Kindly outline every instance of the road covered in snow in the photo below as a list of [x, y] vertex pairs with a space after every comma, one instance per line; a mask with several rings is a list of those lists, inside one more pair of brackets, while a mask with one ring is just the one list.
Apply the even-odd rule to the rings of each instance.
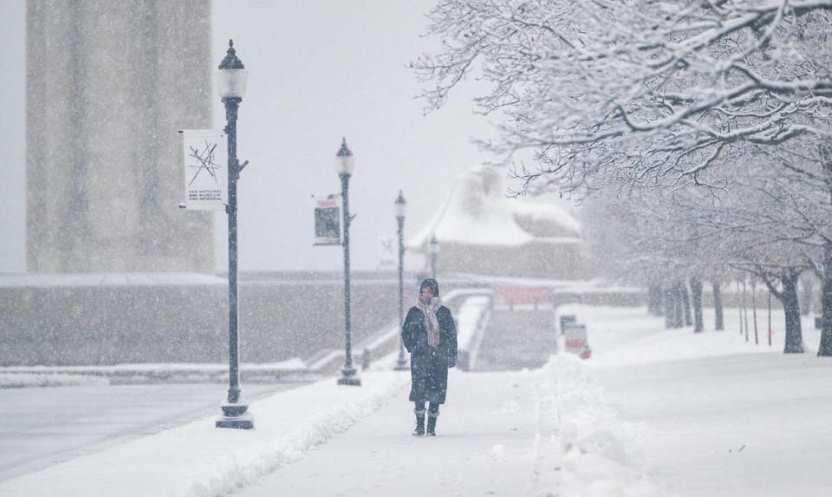
[[565, 309], [587, 324], [593, 355], [587, 362], [565, 354], [553, 356], [543, 367], [531, 370], [475, 372], [451, 371], [448, 402], [441, 410], [436, 437], [411, 437], [413, 421], [406, 374], [381, 370], [392, 358], [376, 362], [374, 371], [364, 371], [362, 388], [338, 387], [332, 379], [274, 394], [251, 404], [257, 428], [248, 432], [214, 429], [213, 415], [119, 444], [38, 471], [0, 482], [0, 496], [47, 496], [60, 489], [63, 496], [190, 496], [238, 495], [250, 497], [271, 495], [348, 496], [484, 495], [525, 496], [832, 496], [832, 452], [826, 449], [832, 445], [832, 361], [812, 355], [818, 333], [805, 327], [806, 355], [783, 355], [781, 334], [775, 333], [773, 346], [748, 342], [734, 330], [693, 334], [690, 328], [670, 331], [640, 308], [572, 307]]
[[[188, 419], [202, 418], [219, 412], [219, 404], [224, 398], [226, 388], [221, 384], [185, 384], [113, 385], [93, 382], [86, 384], [57, 387], [39, 387], [0, 389], [0, 417], [10, 421], [0, 426], [0, 480], [50, 466], [130, 439], [145, 436], [178, 426]], [[244, 394], [250, 399], [295, 387], [297, 383], [271, 385], [247, 385]]]

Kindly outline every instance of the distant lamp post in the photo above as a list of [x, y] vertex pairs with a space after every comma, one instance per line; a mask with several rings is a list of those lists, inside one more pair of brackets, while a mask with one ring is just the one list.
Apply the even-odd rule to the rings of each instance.
[[440, 248], [439, 243], [434, 232], [430, 241], [431, 270], [432, 276], [435, 280], [437, 273], [437, 261]]
[[354, 160], [353, 155], [347, 145], [345, 138], [343, 138], [341, 146], [336, 155], [336, 169], [341, 181], [341, 188], [343, 211], [343, 222], [344, 278], [345, 336], [345, 362], [341, 376], [336, 383], [340, 385], [361, 386], [361, 381], [352, 363], [351, 344], [351, 312], [350, 277], [349, 230], [352, 218], [349, 212], [349, 180], [354, 168]]
[[404, 251], [403, 230], [406, 213], [406, 202], [401, 189], [394, 203], [395, 207], [395, 216], [397, 221], [398, 231], [398, 275], [399, 297], [398, 307], [399, 315], [400, 339], [399, 355], [395, 367], [396, 370], [405, 370], [409, 369], [405, 355], [405, 351], [402, 337], [403, 311], [403, 267]]
[[233, 41], [229, 39], [229, 47], [226, 55], [219, 66], [217, 82], [221, 100], [225, 105], [227, 124], [225, 129], [228, 146], [228, 203], [226, 207], [228, 218], [228, 265], [229, 315], [229, 385], [227, 403], [222, 406], [223, 416], [217, 419], [215, 427], [228, 428], [249, 429], [253, 428], [253, 420], [247, 410], [248, 405], [240, 401], [238, 342], [237, 258], [237, 183], [240, 172], [245, 166], [239, 164], [236, 152], [236, 126], [238, 110], [246, 85], [247, 73], [233, 46]]

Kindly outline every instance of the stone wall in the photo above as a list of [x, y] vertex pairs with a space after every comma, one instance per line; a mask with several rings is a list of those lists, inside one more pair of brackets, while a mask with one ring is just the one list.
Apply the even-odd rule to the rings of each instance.
[[[27, 284], [26, 277], [12, 284], [4, 284], [0, 277], [0, 366], [21, 365], [100, 365], [140, 362], [227, 362], [228, 343], [227, 324], [227, 286], [223, 277], [190, 278], [167, 275], [147, 278], [143, 281], [96, 281], [95, 274], [80, 280], [75, 276], [53, 276], [46, 282], [36, 279]], [[308, 358], [321, 349], [336, 349], [344, 347], [343, 279], [336, 274], [315, 277], [259, 274], [241, 277], [239, 288], [240, 316], [240, 359], [245, 362], [273, 362], [295, 357]], [[388, 325], [398, 315], [398, 282], [393, 274], [356, 275], [352, 285], [352, 326], [354, 343]], [[408, 307], [416, 294], [416, 281], [412, 275], [407, 275], [404, 300]]]
[[584, 253], [584, 246], [578, 239], [567, 243], [553, 243], [543, 240], [534, 240], [521, 246], [472, 245], [453, 242], [445, 242], [441, 244], [437, 262], [438, 272], [460, 273], [507, 277], [570, 280], [588, 279], [595, 275], [588, 266]]

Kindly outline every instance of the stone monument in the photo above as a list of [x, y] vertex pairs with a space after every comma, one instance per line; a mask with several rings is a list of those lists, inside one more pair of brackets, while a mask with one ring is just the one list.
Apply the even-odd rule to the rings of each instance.
[[211, 127], [213, 65], [211, 55], [210, 0], [134, 0], [129, 2], [102, 0], [28, 0], [26, 17], [27, 265], [28, 272], [70, 273], [87, 272], [213, 272], [214, 264], [211, 213], [179, 211], [184, 184], [179, 129]]

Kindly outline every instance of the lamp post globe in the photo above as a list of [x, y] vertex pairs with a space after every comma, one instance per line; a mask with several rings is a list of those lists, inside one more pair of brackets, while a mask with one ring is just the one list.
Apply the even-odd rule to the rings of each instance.
[[229, 98], [237, 98], [242, 99], [246, 89], [247, 78], [248, 74], [242, 62], [237, 56], [233, 44], [233, 40], [229, 40], [229, 47], [225, 56], [218, 68], [217, 79], [217, 87], [219, 95], [223, 102]]
[[403, 230], [406, 213], [406, 202], [401, 189], [394, 203], [395, 207], [395, 216], [397, 221], [398, 247], [398, 264], [399, 312], [400, 340], [399, 352], [395, 368], [397, 370], [405, 370], [409, 369], [406, 360], [401, 328], [404, 319], [403, 302], [403, 267], [404, 253]]
[[437, 261], [439, 253], [439, 243], [434, 232], [430, 241], [431, 268], [432, 278], [436, 279], [437, 271]]
[[361, 381], [352, 362], [351, 325], [351, 307], [349, 231], [352, 218], [349, 211], [349, 181], [354, 168], [354, 157], [346, 142], [343, 137], [341, 146], [336, 155], [336, 170], [341, 181], [341, 189], [343, 212], [343, 227], [344, 288], [345, 330], [345, 362], [341, 372], [341, 377], [336, 381], [340, 385], [361, 386]]
[[351, 176], [354, 169], [354, 156], [352, 152], [349, 148], [344, 137], [342, 139], [342, 143], [336, 155], [336, 163], [335, 161], [336, 171], [339, 176]]
[[240, 167], [236, 151], [236, 125], [239, 105], [245, 90], [247, 73], [241, 60], [237, 57], [232, 40], [229, 40], [229, 48], [219, 67], [217, 78], [217, 84], [219, 95], [225, 106], [227, 123], [225, 128], [228, 144], [228, 202], [226, 209], [228, 220], [228, 272], [229, 306], [228, 310], [229, 322], [228, 328], [229, 350], [229, 384], [227, 402], [221, 406], [223, 414], [216, 422], [215, 427], [222, 428], [253, 429], [253, 419], [247, 411], [248, 405], [240, 401], [241, 393], [239, 378], [237, 272], [237, 182], [239, 178]]
[[397, 220], [403, 223], [406, 216], [407, 208], [407, 203], [402, 191], [400, 190], [398, 195], [394, 203], [395, 207], [395, 216]]

